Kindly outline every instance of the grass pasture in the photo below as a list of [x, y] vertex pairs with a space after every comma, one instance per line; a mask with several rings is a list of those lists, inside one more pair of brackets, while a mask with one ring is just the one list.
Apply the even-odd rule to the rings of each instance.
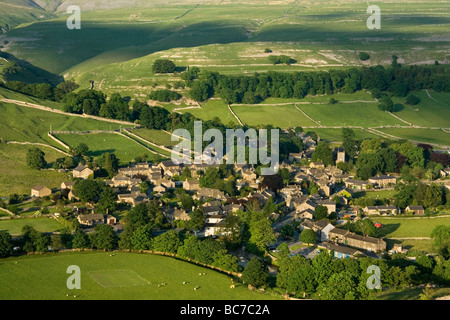
[[245, 105], [234, 105], [232, 108], [233, 110], [243, 123], [252, 126], [270, 124], [276, 127], [285, 128], [300, 126], [315, 126], [316, 124], [303, 115], [300, 111], [295, 108], [295, 105], [253, 105], [249, 106]]
[[354, 103], [339, 103], [332, 105], [314, 105], [310, 104], [300, 105], [299, 106], [307, 115], [323, 126], [351, 126], [368, 127], [388, 125], [402, 125], [402, 122], [379, 109], [377, 104], [373, 103], [365, 103], [358, 102]]
[[415, 125], [426, 127], [431, 127], [450, 128], [450, 118], [442, 115], [448, 114], [450, 106], [450, 93], [429, 91], [421, 91], [415, 93], [421, 100], [419, 104], [415, 106], [409, 106], [405, 104], [405, 98], [393, 98], [394, 102], [403, 104], [403, 109], [395, 114], [401, 118]]
[[450, 131], [448, 132], [444, 131], [440, 129], [432, 129], [410, 128], [382, 128], [384, 129], [379, 129], [379, 131], [401, 138], [410, 140], [436, 144], [450, 146]]
[[136, 156], [147, 154], [149, 160], [154, 159], [154, 155], [139, 144], [117, 134], [111, 133], [94, 133], [90, 134], [59, 134], [55, 136], [59, 139], [71, 147], [75, 147], [81, 143], [85, 143], [89, 147], [89, 151], [88, 155], [94, 157], [98, 157], [105, 153], [115, 153], [119, 159], [121, 165], [125, 165], [134, 160]]
[[[31, 188], [37, 185], [42, 185], [51, 188], [59, 187], [63, 181], [67, 180], [68, 178], [67, 174], [52, 170], [41, 170], [39, 171], [29, 168], [26, 163], [26, 154], [30, 146], [26, 145], [6, 144], [0, 144], [0, 196], [7, 196], [14, 193], [23, 194], [31, 194]], [[65, 156], [49, 148], [39, 146], [40, 149], [44, 151], [46, 160], [49, 166], [58, 158]]]
[[44, 217], [40, 217], [36, 218], [24, 218], [16, 219], [0, 220], [0, 230], [6, 231], [12, 235], [19, 235], [22, 233], [22, 229], [25, 225], [29, 225], [33, 227], [40, 232], [56, 232], [61, 230], [65, 227], [59, 222], [56, 219]]
[[176, 111], [178, 112], [185, 113], [189, 113], [198, 118], [202, 120], [213, 120], [216, 116], [220, 119], [222, 123], [226, 125], [232, 123], [237, 125], [239, 123], [229, 110], [227, 105], [224, 101], [220, 100], [210, 100], [201, 106], [201, 108], [195, 108], [183, 110], [181, 108]]
[[370, 218], [374, 223], [379, 222], [384, 226], [378, 230], [381, 237], [394, 238], [430, 237], [432, 230], [439, 225], [450, 225], [450, 216], [446, 216], [432, 217], [433, 218], [423, 217], [401, 217], [397, 218], [385, 217], [372, 217]]
[[[49, 254], [34, 256], [23, 256], [16, 258], [8, 258], [0, 260], [0, 300], [13, 299], [26, 300], [33, 299], [56, 300], [74, 300], [73, 294], [77, 295], [77, 300], [183, 300], [249, 300], [280, 299], [281, 297], [264, 293], [249, 291], [245, 285], [238, 284], [235, 289], [230, 289], [230, 276], [173, 258], [148, 254], [124, 253], [117, 252], [113, 254], [106, 252], [67, 253]], [[75, 292], [67, 289], [66, 284], [68, 275], [66, 271], [69, 265], [77, 265], [81, 272], [81, 289]], [[157, 287], [164, 282], [165, 286]], [[199, 273], [206, 273], [200, 277]], [[193, 289], [199, 287], [198, 291]]]
[[8, 141], [21, 141], [46, 143], [59, 148], [62, 147], [46, 135], [50, 130], [55, 131], [77, 131], [100, 130], [112, 130], [121, 128], [119, 124], [102, 121], [97, 120], [59, 114], [41, 110], [33, 109], [12, 104], [0, 103], [0, 113], [2, 120], [0, 123], [0, 137]]

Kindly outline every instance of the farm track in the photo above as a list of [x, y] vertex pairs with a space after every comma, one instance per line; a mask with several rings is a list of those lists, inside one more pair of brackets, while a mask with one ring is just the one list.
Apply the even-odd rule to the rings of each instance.
[[112, 123], [122, 124], [126, 125], [137, 126], [137, 124], [130, 122], [112, 119], [103, 118], [101, 117], [84, 114], [77, 114], [65, 112], [61, 110], [43, 106], [41, 105], [31, 103], [27, 102], [9, 99], [0, 99], [0, 102], [8, 103], [31, 108], [39, 110], [51, 112], [68, 116], [86, 118], [88, 118], [100, 121]]
[[27, 142], [11, 141], [7, 141], [6, 144], [12, 144], [27, 145], [31, 145], [42, 146], [50, 148], [54, 150], [67, 156], [71, 156], [70, 154], [55, 147], [47, 144], [41, 143]]
[[324, 126], [320, 124], [320, 123], [313, 119], [308, 115], [301, 109], [296, 105], [298, 104], [295, 104], [295, 108], [299, 111], [306, 117], [310, 120], [317, 124], [318, 125], [320, 126], [318, 127], [322, 127]]
[[235, 113], [232, 109], [230, 105], [231, 104], [228, 104], [228, 108], [231, 113], [236, 119], [241, 126], [245, 126], [244, 125], [240, 119]]

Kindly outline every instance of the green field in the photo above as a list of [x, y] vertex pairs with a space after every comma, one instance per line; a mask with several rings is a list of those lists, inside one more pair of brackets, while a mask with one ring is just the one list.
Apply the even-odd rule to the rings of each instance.
[[385, 128], [379, 130], [391, 135], [401, 138], [420, 142], [431, 143], [441, 145], [450, 146], [450, 133], [444, 131], [440, 129], [428, 129], [406, 128]]
[[[14, 193], [30, 195], [32, 187], [36, 185], [42, 185], [49, 188], [60, 187], [61, 183], [69, 179], [68, 173], [62, 173], [52, 170], [43, 170], [39, 171], [29, 168], [26, 163], [26, 153], [31, 146], [10, 144], [0, 144], [0, 196], [7, 196]], [[49, 166], [58, 158], [65, 156], [49, 148], [38, 146], [45, 154], [45, 158]]]
[[177, 144], [177, 142], [175, 141], [171, 141], [171, 135], [161, 130], [148, 129], [144, 128], [141, 128], [137, 129], [133, 129], [129, 131], [153, 143], [164, 146], [173, 146]]
[[403, 109], [395, 114], [401, 118], [415, 125], [427, 127], [450, 128], [450, 121], [449, 117], [442, 116], [449, 113], [450, 93], [429, 91], [431, 98], [427, 95], [426, 90], [415, 93], [420, 99], [421, 101], [417, 106], [409, 106], [405, 104], [405, 98], [393, 98], [394, 102], [403, 104]]
[[270, 124], [276, 127], [285, 128], [300, 126], [315, 126], [316, 124], [303, 115], [301, 112], [296, 109], [294, 105], [273, 105], [275, 106], [255, 105], [250, 106], [242, 105], [236, 105], [231, 108], [241, 120], [245, 124], [252, 126]]
[[[423, 288], [411, 288], [413, 289], [408, 289], [391, 292], [385, 293], [380, 293], [377, 297], [377, 299], [382, 300], [420, 300], [420, 296], [423, 292]], [[450, 295], [450, 288], [438, 288], [433, 290], [433, 299], [437, 299], [436, 298]]]
[[[85, 88], [91, 79], [105, 92], [120, 91], [132, 97], [146, 96], [154, 82], [164, 85], [173, 78], [165, 76], [159, 77], [151, 74], [151, 63], [158, 58], [170, 58], [181, 68], [188, 66], [196, 66], [224, 73], [249, 73], [273, 70], [283, 71], [324, 69], [366, 65], [389, 64], [394, 53], [403, 59], [405, 64], [432, 64], [436, 60], [443, 61], [448, 53], [446, 36], [450, 17], [450, 5], [445, 2], [436, 2], [431, 5], [423, 1], [395, 1], [383, 4], [383, 26], [381, 30], [369, 30], [366, 25], [367, 16], [367, 2], [348, 0], [333, 2], [326, 0], [310, 2], [283, 0], [274, 2], [266, 0], [223, 1], [205, 0], [196, 6], [197, 1], [185, 1], [181, 4], [177, 1], [134, 1], [132, 6], [126, 1], [116, 2], [110, 6], [97, 2], [80, 1], [83, 12], [83, 25], [81, 30], [68, 30], [65, 24], [67, 17], [63, 6], [55, 13], [59, 18], [26, 24], [7, 33], [0, 37], [0, 42], [9, 41], [5, 49], [19, 58], [24, 59], [45, 70], [77, 80]], [[274, 54], [286, 54], [298, 61], [290, 66], [269, 64], [264, 48], [270, 48]], [[367, 51], [372, 58], [363, 64], [357, 57], [357, 51]], [[27, 21], [36, 21], [35, 17]]]
[[[8, 258], [0, 260], [0, 300], [13, 299], [26, 300], [30, 299], [51, 300], [73, 300], [75, 294], [77, 300], [112, 300], [169, 300], [249, 300], [280, 299], [281, 297], [267, 293], [249, 291], [245, 285], [238, 284], [235, 289], [230, 289], [230, 276], [223, 274], [172, 258], [147, 254], [125, 253], [116, 253], [112, 256], [106, 252], [83, 252], [81, 253], [69, 253], [49, 254], [34, 256], [24, 256], [16, 258]], [[70, 265], [77, 265], [81, 272], [81, 290], [69, 290], [66, 286], [66, 282], [69, 275], [65, 272]], [[164, 282], [165, 286], [157, 287]], [[206, 273], [200, 277], [199, 273]], [[199, 287], [198, 291], [193, 289]]]
[[450, 216], [443, 216], [441, 217], [433, 218], [429, 218], [425, 217], [421, 218], [409, 217], [399, 218], [375, 217], [370, 219], [375, 222], [379, 222], [384, 225], [382, 228], [378, 229], [380, 237], [396, 238], [411, 237], [430, 237], [432, 231], [436, 226], [441, 225], [450, 225]]
[[55, 232], [60, 231], [65, 227], [61, 223], [54, 219], [50, 218], [43, 217], [41, 218], [25, 218], [4, 220], [0, 220], [0, 230], [6, 231], [13, 235], [19, 235], [22, 233], [22, 229], [25, 225], [29, 225], [33, 227], [40, 232]]
[[49, 144], [59, 148], [63, 148], [53, 140], [47, 136], [49, 131], [76, 131], [99, 130], [112, 130], [121, 128], [119, 124], [103, 121], [59, 114], [46, 111], [33, 109], [12, 104], [0, 103], [0, 113], [2, 117], [0, 124], [0, 137], [8, 141], [37, 142]]
[[[325, 128], [306, 128], [305, 127], [304, 132], [313, 131], [322, 139], [320, 140], [337, 141], [341, 141], [342, 139], [342, 129], [337, 129], [329, 128], [323, 129]], [[363, 140], [369, 138], [374, 138], [378, 137], [376, 135], [364, 130], [356, 128], [352, 129], [355, 135], [355, 138], [359, 140]]]
[[323, 126], [349, 126], [368, 127], [388, 125], [399, 125], [403, 124], [402, 122], [379, 109], [377, 104], [371, 103], [361, 103], [357, 102], [355, 103], [344, 104], [340, 103], [332, 105], [299, 105], [299, 108], [303, 110], [307, 115]]
[[201, 108], [195, 108], [183, 110], [181, 109], [177, 111], [183, 113], [189, 113], [198, 118], [202, 120], [211, 120], [217, 117], [220, 119], [223, 124], [227, 125], [231, 123], [236, 125], [239, 123], [229, 110], [227, 105], [224, 101], [220, 100], [210, 100], [206, 103], [201, 105]]
[[134, 160], [136, 156], [147, 154], [149, 160], [154, 159], [154, 155], [139, 144], [117, 134], [111, 133], [94, 133], [90, 134], [59, 134], [55, 136], [59, 139], [71, 147], [75, 147], [81, 143], [85, 143], [89, 147], [89, 151], [88, 155], [95, 158], [100, 156], [105, 153], [115, 153], [119, 159], [121, 165], [125, 165]]

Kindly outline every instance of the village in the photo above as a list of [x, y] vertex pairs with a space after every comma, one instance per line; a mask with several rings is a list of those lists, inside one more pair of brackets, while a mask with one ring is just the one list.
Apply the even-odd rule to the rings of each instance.
[[[183, 188], [204, 214], [204, 224], [197, 236], [218, 238], [230, 232], [225, 226], [226, 217], [238, 211], [245, 211], [249, 202], [256, 201], [262, 209], [269, 201], [278, 205], [278, 211], [270, 214], [271, 225], [277, 236], [277, 241], [266, 245], [273, 250], [282, 242], [287, 242], [279, 236], [283, 226], [296, 223], [298, 233], [311, 228], [317, 235], [316, 251], [327, 250], [337, 258], [354, 257], [360, 255], [379, 257], [389, 249], [389, 253], [406, 253], [401, 244], [388, 248], [386, 241], [381, 238], [360, 235], [340, 227], [349, 222], [353, 222], [375, 216], [395, 216], [401, 214], [422, 216], [426, 213], [424, 207], [410, 205], [403, 210], [393, 205], [361, 206], [354, 205], [352, 200], [359, 191], [370, 190], [374, 192], [393, 189], [400, 176], [388, 175], [373, 176], [366, 181], [354, 179], [354, 175], [345, 173], [336, 166], [326, 166], [321, 162], [309, 161], [317, 143], [304, 134], [300, 134], [307, 148], [301, 153], [291, 153], [288, 159], [280, 164], [280, 170], [288, 170], [290, 178], [289, 183], [285, 184], [277, 190], [273, 190], [263, 183], [263, 177], [259, 176], [252, 165], [234, 165], [237, 193], [244, 189], [248, 191], [245, 196], [229, 196], [223, 191], [214, 188], [200, 187], [200, 179], [209, 168], [219, 168], [219, 165], [196, 164], [182, 165], [170, 160], [157, 163], [135, 163], [119, 169], [117, 174], [111, 180], [104, 180], [105, 184], [113, 189], [117, 196], [117, 203], [124, 204], [131, 208], [143, 203], [159, 199], [169, 192]], [[82, 210], [76, 209], [77, 220], [86, 232], [91, 232], [96, 224], [107, 224], [113, 226], [115, 232], [119, 234], [124, 229], [121, 221], [112, 215], [96, 213], [94, 207], [88, 205]], [[76, 180], [92, 179], [95, 171], [80, 163], [72, 172], [73, 180], [61, 182], [60, 192], [67, 195], [68, 201], [78, 201], [72, 190]], [[176, 221], [189, 222], [195, 206], [190, 210], [179, 205], [166, 205], [159, 201], [162, 213], [167, 222], [176, 227]], [[36, 186], [31, 191], [31, 196], [37, 198], [50, 197], [54, 191], [44, 186]], [[337, 164], [346, 161], [345, 152], [341, 147], [334, 150]], [[316, 193], [308, 194], [302, 186], [304, 182], [316, 184]], [[319, 206], [326, 208], [326, 219], [316, 219], [316, 210]], [[144, 181], [151, 187], [144, 193], [141, 187]], [[180, 181], [179, 177], [188, 172], [186, 179]], [[443, 176], [449, 173], [449, 168], [441, 171]], [[310, 251], [305, 251], [309, 258], [313, 256]], [[376, 228], [384, 227], [377, 222]], [[59, 213], [54, 214], [59, 219]]]

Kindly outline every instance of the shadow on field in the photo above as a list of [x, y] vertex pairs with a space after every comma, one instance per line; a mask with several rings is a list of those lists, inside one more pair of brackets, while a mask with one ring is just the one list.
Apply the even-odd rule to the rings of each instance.
[[88, 152], [89, 156], [96, 157], [100, 156], [105, 153], [113, 153], [117, 150], [113, 149], [105, 149], [107, 150], [102, 150], [90, 151]]
[[383, 224], [383, 227], [382, 227], [377, 230], [379, 238], [380, 237], [385, 237], [390, 234], [394, 232], [400, 227], [400, 223], [395, 223], [397, 224]]
[[28, 61], [22, 60], [9, 53], [0, 50], [0, 57], [7, 59], [8, 61], [12, 61], [16, 63], [19, 68], [13, 73], [9, 73], [5, 75], [5, 80], [10, 81], [21, 81], [25, 83], [40, 83], [44, 82], [56, 85], [64, 81], [64, 78], [61, 76], [35, 66]]

